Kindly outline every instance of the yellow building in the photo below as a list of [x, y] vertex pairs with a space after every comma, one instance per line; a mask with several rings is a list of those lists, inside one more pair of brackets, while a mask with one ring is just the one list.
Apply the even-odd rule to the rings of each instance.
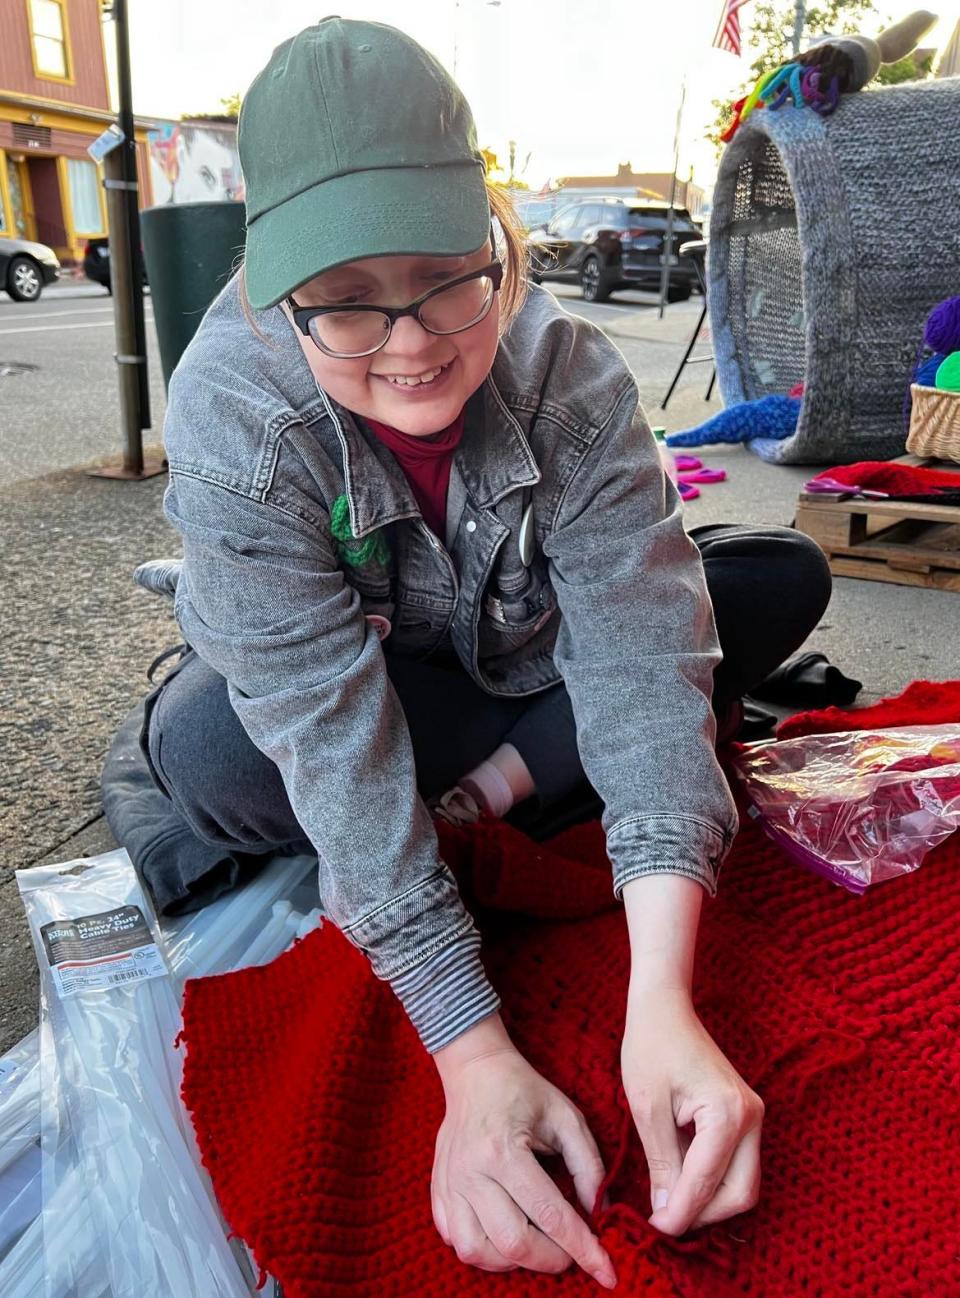
[[[0, 195], [0, 239], [17, 236], [50, 245], [65, 265], [82, 260], [86, 238], [107, 234], [105, 199], [101, 168], [88, 157], [87, 148], [116, 117], [111, 111], [100, 0], [0, 0]], [[146, 123], [136, 128], [141, 207], [151, 204]]]

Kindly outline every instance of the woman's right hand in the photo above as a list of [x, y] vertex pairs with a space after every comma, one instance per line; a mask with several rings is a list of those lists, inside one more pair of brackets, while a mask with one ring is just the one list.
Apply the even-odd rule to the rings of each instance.
[[519, 1267], [559, 1274], [574, 1261], [606, 1288], [613, 1288], [617, 1281], [610, 1258], [590, 1229], [535, 1158], [535, 1152], [561, 1154], [574, 1181], [579, 1201], [589, 1213], [605, 1173], [598, 1148], [579, 1110], [560, 1091], [532, 1068], [511, 1043], [499, 1015], [491, 1016], [434, 1055], [446, 1098], [446, 1113], [437, 1138], [431, 1188], [433, 1216], [440, 1235], [462, 1261], [488, 1271], [508, 1271]]

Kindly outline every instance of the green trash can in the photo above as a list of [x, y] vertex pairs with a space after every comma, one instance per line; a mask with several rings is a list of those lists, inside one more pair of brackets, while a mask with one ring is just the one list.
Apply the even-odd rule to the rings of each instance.
[[220, 201], [167, 204], [146, 209], [141, 214], [142, 243], [165, 384], [166, 386], [183, 352], [193, 336], [206, 310], [227, 281], [245, 245], [245, 206], [242, 202]]

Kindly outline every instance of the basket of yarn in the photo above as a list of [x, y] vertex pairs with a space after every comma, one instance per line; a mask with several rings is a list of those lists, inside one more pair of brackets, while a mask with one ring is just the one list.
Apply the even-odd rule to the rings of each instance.
[[924, 345], [932, 354], [917, 367], [911, 387], [912, 404], [907, 449], [914, 455], [929, 458], [947, 459], [960, 462], [960, 297], [953, 297], [939, 304], [930, 314], [924, 332]]

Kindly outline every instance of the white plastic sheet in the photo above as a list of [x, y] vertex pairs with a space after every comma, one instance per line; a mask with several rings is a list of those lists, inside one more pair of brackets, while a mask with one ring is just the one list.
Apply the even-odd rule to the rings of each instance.
[[27, 1149], [39, 1139], [40, 1129], [39, 1102], [40, 1089], [39, 1032], [34, 1030], [0, 1060], [0, 1172], [23, 1155]]

